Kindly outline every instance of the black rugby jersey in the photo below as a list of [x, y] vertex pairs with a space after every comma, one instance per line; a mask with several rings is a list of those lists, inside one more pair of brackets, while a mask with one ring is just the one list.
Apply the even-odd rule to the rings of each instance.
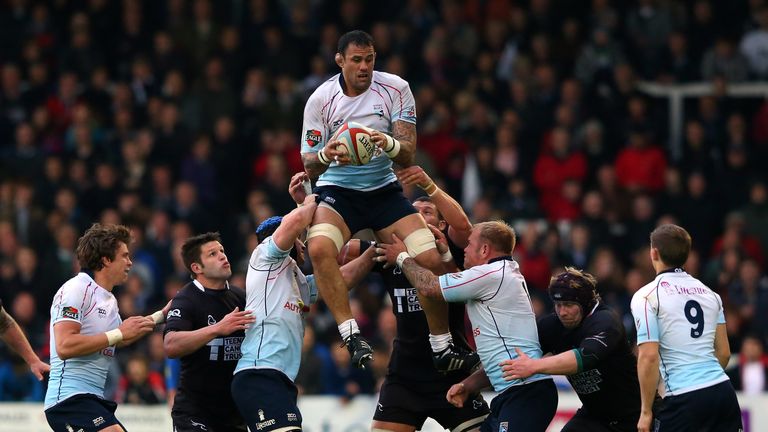
[[[181, 367], [179, 384], [173, 407], [173, 412], [197, 414], [219, 424], [245, 424], [231, 396], [230, 388], [234, 369], [241, 356], [240, 346], [244, 338], [244, 331], [240, 330], [226, 336], [214, 338], [207, 344], [191, 354], [181, 357]], [[193, 281], [182, 288], [172, 300], [165, 329], [165, 334], [174, 331], [193, 331], [216, 323], [230, 313], [237, 307], [242, 311], [245, 307], [245, 293], [243, 289], [231, 286], [224, 290], [200, 289]]]
[[543, 317], [538, 322], [539, 337], [543, 353], [557, 354], [581, 347], [598, 358], [597, 367], [566, 376], [583, 404], [583, 410], [595, 419], [609, 421], [629, 418], [639, 418], [640, 406], [640, 393], [637, 375], [637, 361], [629, 344], [624, 327], [615, 312], [599, 303], [594, 311], [584, 319], [579, 327], [571, 330], [566, 329], [554, 313]]
[[[431, 346], [429, 342], [429, 329], [425, 314], [421, 307], [416, 290], [397, 266], [385, 269], [378, 263], [372, 271], [380, 273], [390, 297], [397, 325], [397, 331], [388, 368], [387, 379], [399, 382], [418, 382], [419, 388], [425, 392], [445, 389], [467, 377], [467, 372], [456, 371], [443, 375], [436, 370], [433, 364]], [[471, 351], [465, 335], [465, 307], [463, 303], [449, 303], [449, 323], [454, 345]], [[454, 260], [463, 264], [463, 250], [457, 247], [448, 239], [451, 249], [457, 251], [454, 255]]]

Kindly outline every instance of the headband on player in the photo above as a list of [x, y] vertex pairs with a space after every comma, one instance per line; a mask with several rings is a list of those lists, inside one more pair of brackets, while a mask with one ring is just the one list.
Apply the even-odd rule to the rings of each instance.
[[561, 301], [578, 303], [582, 306], [584, 313], [588, 313], [595, 305], [597, 301], [597, 296], [592, 285], [587, 280], [566, 272], [560, 274], [551, 281], [549, 287], [549, 294], [552, 301]]

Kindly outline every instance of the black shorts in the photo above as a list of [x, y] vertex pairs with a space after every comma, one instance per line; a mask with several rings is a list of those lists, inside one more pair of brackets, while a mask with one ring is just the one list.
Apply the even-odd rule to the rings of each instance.
[[174, 432], [248, 432], [245, 424], [238, 425], [226, 424], [211, 418], [181, 411], [172, 410], [171, 417], [172, 417]]
[[667, 432], [671, 431], [680, 432], [741, 432], [743, 428], [741, 411], [736, 394], [730, 381], [726, 381], [716, 385], [675, 396], [669, 396], [664, 398], [652, 428], [656, 432]]
[[272, 369], [249, 369], [235, 373], [231, 386], [233, 399], [251, 431], [266, 432], [278, 429], [291, 430], [301, 430], [302, 418], [297, 405], [298, 390], [292, 381], [282, 372]]
[[481, 426], [480, 432], [543, 432], [547, 429], [555, 414], [558, 402], [557, 390], [552, 379], [543, 379], [529, 384], [519, 385], [510, 387], [494, 398], [491, 402], [491, 413]]
[[404, 195], [401, 185], [396, 181], [373, 191], [360, 191], [334, 186], [319, 186], [314, 189], [314, 193], [318, 194], [318, 199], [329, 205], [341, 215], [352, 234], [367, 228], [377, 231], [387, 227], [404, 217], [417, 212], [413, 206]]
[[116, 424], [126, 429], [116, 418], [114, 414], [117, 407], [115, 402], [106, 400], [91, 394], [80, 394], [71, 397], [45, 410], [46, 419], [53, 432], [68, 432], [72, 431], [95, 432]]
[[376, 410], [373, 417], [375, 421], [389, 422], [414, 426], [418, 431], [428, 417], [438, 422], [443, 428], [458, 431], [467, 430], [478, 426], [490, 412], [489, 408], [482, 396], [478, 395], [465, 403], [464, 408], [457, 408], [446, 401], [446, 394], [449, 388], [441, 389], [440, 391], [420, 392], [417, 385], [410, 385], [386, 379], [382, 385]]
[[637, 424], [640, 414], [639, 412], [632, 418], [613, 420], [608, 420], [598, 419], [588, 414], [584, 408], [580, 408], [576, 413], [567, 423], [560, 432], [637, 432]]

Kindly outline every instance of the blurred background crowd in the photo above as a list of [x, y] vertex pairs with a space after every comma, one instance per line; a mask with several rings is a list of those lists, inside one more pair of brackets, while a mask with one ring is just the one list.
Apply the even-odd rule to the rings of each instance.
[[[52, 297], [61, 284], [79, 270], [73, 251], [79, 236], [93, 221], [127, 224], [133, 232], [133, 269], [127, 283], [115, 291], [123, 317], [157, 310], [190, 278], [179, 257], [180, 244], [192, 234], [219, 230], [235, 273], [232, 283], [243, 287], [247, 256], [256, 244], [254, 228], [266, 217], [287, 212], [294, 206], [287, 192], [288, 178], [302, 168], [299, 152], [303, 105], [310, 92], [339, 70], [333, 60], [339, 35], [351, 29], [365, 29], [376, 39], [376, 69], [400, 75], [409, 82], [417, 101], [419, 164], [464, 206], [473, 223], [499, 217], [511, 223], [519, 233], [515, 255], [532, 290], [537, 314], [552, 310], [545, 292], [550, 276], [568, 264], [595, 274], [603, 300], [623, 316], [629, 333], [634, 331], [628, 303], [634, 291], [655, 277], [648, 258], [648, 234], [660, 221], [682, 224], [692, 235], [695, 247], [685, 269], [723, 296], [734, 363], [731, 374], [738, 389], [745, 369], [767, 376], [763, 351], [768, 331], [768, 170], [768, 103], [763, 94], [737, 98], [726, 95], [729, 84], [768, 80], [768, 3], [762, 0], [738, 2], [653, 0], [389, 0], [383, 3], [360, 0], [5, 0], [0, 9], [0, 298], [44, 360], [48, 358], [48, 319]], [[396, 327], [386, 292], [378, 279], [371, 277], [353, 293], [353, 310], [365, 336], [376, 343], [376, 363], [369, 371], [352, 370], [331, 316], [320, 303], [309, 314], [304, 363], [297, 382], [304, 393], [348, 396], [374, 392], [386, 366]], [[118, 352], [119, 363], [110, 377], [107, 396], [128, 403], [161, 403], [167, 398], [161, 332]], [[712, 82], [712, 93], [685, 99], [682, 153], [672, 152], [667, 100], [640, 92], [639, 82], [673, 84]], [[0, 346], [0, 400], [41, 400], [44, 392], [18, 358]]]

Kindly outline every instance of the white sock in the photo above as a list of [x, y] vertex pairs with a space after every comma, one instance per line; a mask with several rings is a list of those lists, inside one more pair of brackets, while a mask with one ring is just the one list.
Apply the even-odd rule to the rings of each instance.
[[447, 349], [452, 342], [452, 336], [450, 332], [438, 335], [434, 335], [430, 334], [429, 339], [432, 350], [435, 353], [439, 353]]
[[357, 323], [354, 319], [350, 319], [338, 325], [338, 329], [341, 336], [345, 342], [352, 334], [360, 333]]

